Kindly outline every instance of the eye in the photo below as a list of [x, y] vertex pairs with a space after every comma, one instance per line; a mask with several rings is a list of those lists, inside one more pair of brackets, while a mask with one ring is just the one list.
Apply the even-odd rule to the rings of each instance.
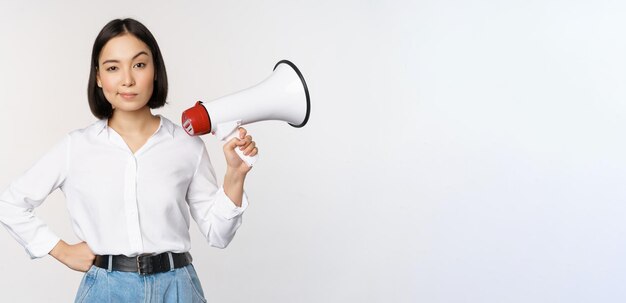
[[116, 71], [118, 68], [115, 66], [109, 66], [111, 67], [107, 67], [106, 70], [107, 71]]
[[143, 68], [147, 65], [144, 63], [138, 63], [133, 67], [139, 68]]

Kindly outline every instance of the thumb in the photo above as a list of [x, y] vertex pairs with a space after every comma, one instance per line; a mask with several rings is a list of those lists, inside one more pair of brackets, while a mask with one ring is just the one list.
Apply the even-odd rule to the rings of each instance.
[[241, 127], [238, 128], [239, 137], [240, 139], [244, 139], [247, 133], [247, 130], [245, 128]]
[[230, 150], [234, 150], [235, 149], [237, 145], [240, 140], [236, 137], [234, 137], [225, 143], [224, 147], [225, 151], [226, 149]]

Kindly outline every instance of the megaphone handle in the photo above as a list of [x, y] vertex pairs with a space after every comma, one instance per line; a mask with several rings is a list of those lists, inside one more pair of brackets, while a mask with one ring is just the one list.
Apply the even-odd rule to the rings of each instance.
[[[240, 158], [250, 167], [252, 167], [258, 158], [258, 155], [252, 156], [253, 157], [244, 155], [242, 150], [237, 147], [236, 146], [235, 151]], [[223, 140], [224, 142], [228, 142], [229, 141], [233, 138], [239, 138], [239, 132], [237, 128], [235, 131], [234, 131]]]

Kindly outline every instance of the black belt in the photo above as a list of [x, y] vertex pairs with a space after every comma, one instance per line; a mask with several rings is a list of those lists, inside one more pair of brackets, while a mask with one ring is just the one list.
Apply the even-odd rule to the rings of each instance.
[[[142, 275], [152, 274], [169, 271], [169, 270], [186, 266], [192, 262], [192, 257], [188, 252], [182, 253], [171, 253], [167, 252], [156, 255], [141, 255], [134, 257], [128, 257], [124, 255], [97, 255], [94, 261], [94, 265], [101, 268], [125, 272], [136, 272]], [[111, 261], [111, 265], [109, 265], [109, 261]]]

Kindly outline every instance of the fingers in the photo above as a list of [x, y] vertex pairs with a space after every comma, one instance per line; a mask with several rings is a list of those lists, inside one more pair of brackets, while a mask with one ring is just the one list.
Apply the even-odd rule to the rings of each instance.
[[224, 150], [233, 150], [239, 146], [246, 144], [247, 143], [243, 140], [237, 137], [233, 137], [228, 141], [226, 143], [223, 147], [224, 147]]
[[237, 141], [237, 145], [244, 155], [249, 156], [254, 156], [257, 152], [258, 154], [258, 148], [256, 148], [256, 142], [252, 141], [252, 137], [248, 135], [243, 139], [238, 142]]
[[248, 135], [243, 138], [240, 138], [239, 141], [237, 141], [236, 145], [240, 147], [244, 147], [244, 148], [252, 142], [252, 137], [249, 135]]
[[[242, 149], [243, 154], [247, 156], [254, 156], [258, 151], [257, 147], [256, 149], [256, 144], [253, 140], [245, 149]], [[253, 153], [254, 151], [254, 155]]]
[[253, 157], [254, 156], [258, 154], [258, 148], [256, 147], [255, 146], [251, 152], [250, 152], [249, 156]]
[[251, 136], [249, 141], [248, 142], [242, 141], [246, 138], [247, 130], [244, 129], [246, 128], [241, 127], [238, 129], [239, 137], [235, 137], [231, 139], [224, 145], [224, 149], [233, 149], [237, 147], [235, 146], [243, 146], [247, 144], [251, 141]]
[[232, 139], [224, 145], [224, 149], [233, 149], [237, 148], [242, 151], [243, 154], [247, 156], [254, 156], [258, 153], [258, 149], [256, 146], [256, 142], [254, 142], [252, 136], [247, 135], [247, 130], [242, 127], [238, 129], [239, 133], [239, 138], [234, 138]]

